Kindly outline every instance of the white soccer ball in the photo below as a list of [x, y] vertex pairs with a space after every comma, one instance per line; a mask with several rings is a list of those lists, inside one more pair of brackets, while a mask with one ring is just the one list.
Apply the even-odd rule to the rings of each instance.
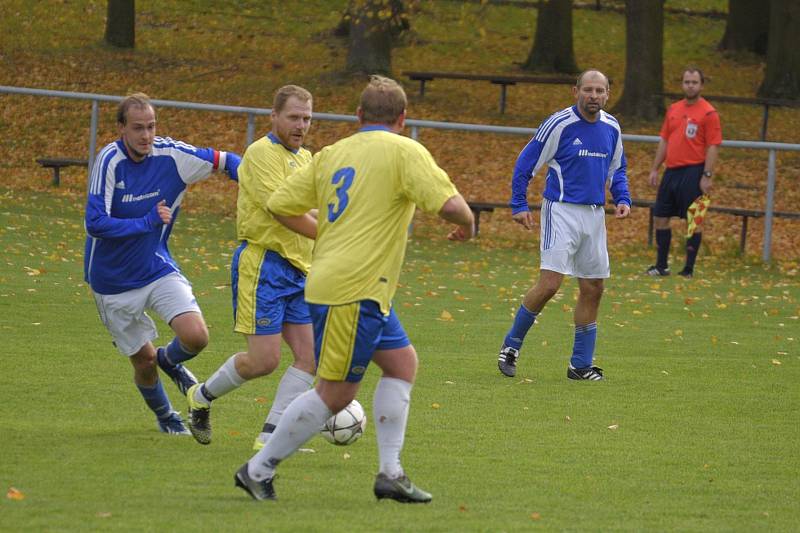
[[367, 421], [363, 408], [359, 402], [354, 399], [350, 404], [327, 420], [321, 432], [324, 438], [333, 444], [342, 446], [351, 444], [360, 438], [364, 431]]

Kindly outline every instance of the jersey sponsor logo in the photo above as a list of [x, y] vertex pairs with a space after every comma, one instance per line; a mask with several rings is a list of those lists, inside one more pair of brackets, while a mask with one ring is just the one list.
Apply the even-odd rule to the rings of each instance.
[[128, 203], [140, 201], [156, 197], [160, 195], [160, 189], [157, 191], [139, 195], [127, 194], [123, 195], [121, 201], [123, 203]]
[[594, 152], [586, 149], [583, 149], [579, 150], [578, 155], [582, 157], [589, 157], [606, 158], [608, 157], [608, 153], [602, 152]]
[[575, 139], [572, 144], [575, 145], [581, 145], [583, 144], [581, 140], [579, 138], [575, 138]]
[[689, 139], [694, 139], [697, 134], [698, 129], [698, 125], [697, 124], [692, 122], [688, 122], [686, 126], [685, 132], [685, 136]]
[[116, 189], [124, 190], [126, 188], [124, 180], [119, 182], [117, 182], [115, 186]]
[[288, 163], [289, 166], [293, 168], [297, 168], [297, 165], [295, 161], [291, 160], [289, 160]]

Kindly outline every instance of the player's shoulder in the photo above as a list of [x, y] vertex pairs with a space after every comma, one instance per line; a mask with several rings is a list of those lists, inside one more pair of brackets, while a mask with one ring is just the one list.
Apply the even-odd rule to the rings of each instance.
[[600, 115], [600, 119], [602, 122], [607, 124], [619, 131], [621, 131], [621, 127], [619, 123], [618, 119], [611, 114], [601, 109]]
[[543, 142], [555, 132], [561, 132], [566, 127], [579, 121], [579, 119], [572, 105], [549, 115], [540, 125], [537, 129], [535, 139]]
[[183, 141], [173, 139], [169, 137], [163, 137], [155, 136], [153, 143], [153, 155], [164, 155], [174, 157], [179, 157], [189, 155], [196, 155], [197, 151], [196, 147]]

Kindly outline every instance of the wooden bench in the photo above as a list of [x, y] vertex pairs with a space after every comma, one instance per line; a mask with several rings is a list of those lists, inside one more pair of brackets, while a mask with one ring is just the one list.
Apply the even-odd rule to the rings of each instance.
[[76, 166], [88, 167], [88, 161], [85, 159], [57, 158], [41, 158], [36, 160], [36, 162], [45, 168], [51, 168], [53, 171], [53, 177], [52, 184], [55, 186], [59, 186], [60, 182], [60, 169], [65, 167]]
[[507, 86], [519, 83], [554, 84], [561, 84], [574, 85], [576, 81], [574, 77], [542, 76], [493, 75], [488, 75], [448, 72], [434, 72], [404, 71], [403, 75], [407, 77], [411, 80], [420, 82], [420, 89], [419, 94], [420, 98], [424, 97], [426, 82], [436, 79], [448, 79], [478, 81], [488, 81], [493, 84], [500, 85], [501, 87], [499, 106], [500, 113], [504, 113], [506, 105]]
[[[745, 250], [749, 218], [760, 218], [765, 216], [765, 211], [712, 205], [708, 208], [709, 212], [723, 213], [741, 217], [742, 221], [739, 250], [740, 254], [744, 254]], [[508, 204], [500, 203], [478, 202], [469, 201], [468, 204], [473, 213], [475, 220], [475, 232], [477, 237], [479, 229], [480, 213], [485, 212], [492, 212], [496, 209], [510, 209]], [[648, 240], [648, 245], [652, 247], [654, 239], [654, 218], [653, 211], [654, 201], [639, 199], [631, 199], [632, 207], [644, 207], [649, 209]], [[772, 216], [781, 218], [800, 219], [800, 212], [792, 212], [774, 211]], [[541, 204], [529, 204], [531, 210], [541, 210]], [[614, 213], [613, 207], [606, 207], [605, 212]]]
[[[800, 101], [794, 100], [769, 98], [751, 97], [745, 97], [718, 95], [707, 95], [703, 94], [702, 97], [711, 102], [720, 102], [737, 104], [756, 105], [761, 105], [764, 107], [761, 133], [761, 140], [766, 142], [770, 106], [779, 107], [783, 107], [800, 108]], [[659, 93], [655, 96], [669, 98], [677, 100], [685, 98], [685, 94], [675, 93]]]

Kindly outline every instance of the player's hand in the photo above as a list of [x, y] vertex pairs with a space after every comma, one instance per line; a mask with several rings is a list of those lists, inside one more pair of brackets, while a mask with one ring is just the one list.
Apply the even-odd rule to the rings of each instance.
[[649, 174], [649, 184], [654, 187], [657, 186], [658, 182], [658, 171], [656, 170], [651, 170]]
[[166, 205], [166, 200], [161, 200], [156, 207], [158, 215], [162, 223], [165, 225], [169, 224], [172, 220], [172, 211], [170, 207]]
[[241, 162], [241, 157], [237, 154], [233, 152], [226, 152], [225, 170], [229, 176], [231, 180], [238, 182], [238, 168]]
[[468, 226], [464, 226], [460, 225], [455, 227], [452, 231], [450, 231], [447, 237], [450, 240], [461, 241], [465, 241], [470, 239], [474, 236], [475, 232], [474, 223]]
[[700, 181], [699, 185], [701, 190], [703, 194], [709, 195], [713, 187], [713, 181], [711, 177], [703, 176]]
[[533, 229], [533, 219], [530, 211], [523, 211], [512, 215], [513, 220], [517, 223], [522, 225], [527, 231]]
[[615, 211], [615, 218], [626, 218], [630, 213], [630, 206], [624, 203], [616, 204]]

